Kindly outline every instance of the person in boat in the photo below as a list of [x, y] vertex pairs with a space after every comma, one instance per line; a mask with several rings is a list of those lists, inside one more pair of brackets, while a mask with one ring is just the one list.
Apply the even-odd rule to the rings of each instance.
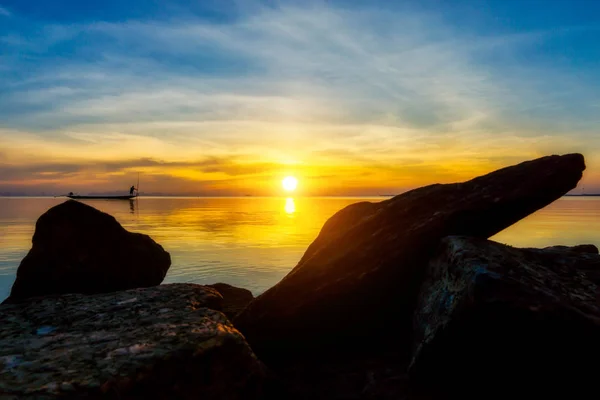
[[136, 187], [132, 185], [130, 188], [130, 195], [132, 196], [134, 195], [134, 191], [138, 190], [135, 188]]

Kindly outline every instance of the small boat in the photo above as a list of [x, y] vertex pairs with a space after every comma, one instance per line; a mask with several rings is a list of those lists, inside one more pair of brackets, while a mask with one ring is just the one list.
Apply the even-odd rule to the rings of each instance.
[[[139, 196], [139, 185], [140, 181], [139, 176], [139, 172], [138, 175], [137, 189], [134, 185], [130, 189], [130, 195], [76, 195], [72, 192], [70, 192], [65, 196], [71, 199], [78, 200], [131, 200]], [[133, 194], [134, 190], [137, 193]]]
[[67, 195], [68, 198], [76, 200], [89, 200], [93, 199], [104, 200], [130, 200], [137, 197], [136, 195], [113, 196], [100, 195], [96, 196], [88, 195], [90, 196], [80, 195]]

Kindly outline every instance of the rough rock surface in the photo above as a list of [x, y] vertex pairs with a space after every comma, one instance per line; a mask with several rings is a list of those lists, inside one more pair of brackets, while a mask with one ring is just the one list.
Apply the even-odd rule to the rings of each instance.
[[430, 387], [437, 387], [446, 394], [482, 398], [478, 387], [494, 387], [494, 392], [521, 393], [526, 388], [535, 392], [539, 396], [542, 391], [552, 393], [557, 390], [568, 389], [570, 399], [577, 391], [596, 390], [600, 349], [600, 306], [598, 299], [600, 280], [600, 255], [591, 253], [580, 253], [577, 248], [556, 247], [547, 249], [517, 249], [482, 239], [459, 237], [451, 237], [443, 239], [436, 257], [430, 261], [415, 316], [416, 349], [411, 368], [411, 377]]
[[27, 302], [0, 306], [0, 398], [52, 399], [56, 398], [185, 399], [251, 399], [261, 396], [261, 385], [264, 375], [263, 368], [240, 333], [235, 329], [223, 314], [213, 309], [221, 306], [222, 298], [215, 290], [198, 285], [188, 284], [173, 284], [106, 294], [88, 295], [73, 294], [31, 299]]
[[7, 303], [30, 297], [54, 294], [77, 293], [92, 294], [159, 285], [164, 278], [171, 264], [169, 253], [147, 235], [127, 232], [113, 217], [80, 202], [69, 200], [50, 209], [38, 219], [32, 242], [32, 248], [22, 261], [17, 271], [17, 276]]
[[358, 351], [389, 343], [386, 339], [409, 344], [414, 305], [426, 261], [444, 236], [458, 234], [487, 238], [552, 202], [576, 186], [585, 168], [583, 156], [578, 153], [562, 156], [550, 156], [508, 167], [463, 183], [433, 185], [417, 189], [378, 203], [359, 203], [345, 208], [332, 217], [298, 264], [283, 280], [253, 301], [234, 321], [260, 358], [265, 360], [290, 359], [296, 356], [322, 357], [327, 353]]
[[235, 316], [247, 306], [254, 298], [254, 297], [250, 291], [246, 289], [240, 288], [224, 283], [216, 283], [217, 284], [206, 285], [216, 290], [223, 296], [223, 305], [222, 312], [230, 318]]
[[561, 245], [557, 246], [553, 246], [544, 248], [544, 250], [554, 250], [572, 252], [584, 253], [599, 254], [599, 250], [595, 245], [591, 244], [580, 244], [582, 245], [570, 246], [565, 246]]

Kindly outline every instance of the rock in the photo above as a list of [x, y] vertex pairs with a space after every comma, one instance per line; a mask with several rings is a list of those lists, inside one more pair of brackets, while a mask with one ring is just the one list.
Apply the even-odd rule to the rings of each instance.
[[326, 221], [317, 238], [311, 243], [300, 261], [302, 263], [307, 260], [319, 249], [324, 247], [350, 230], [350, 229], [368, 218], [378, 210], [381, 204], [377, 203], [365, 202], [353, 203], [339, 211]]
[[600, 306], [598, 299], [600, 280], [592, 277], [586, 271], [600, 271], [600, 255], [578, 252], [568, 248], [534, 249], [517, 249], [482, 239], [459, 237], [450, 237], [443, 240], [437, 254], [429, 264], [415, 316], [416, 349], [410, 371], [411, 378], [429, 387], [435, 387], [454, 398], [460, 394], [460, 398], [483, 398], [479, 387], [492, 387], [495, 394], [534, 392], [538, 399], [541, 393], [556, 394], [558, 390], [568, 389], [570, 398], [581, 390], [596, 390], [600, 349]]
[[[578, 153], [562, 156], [550, 156], [508, 167], [463, 183], [433, 185], [417, 189], [378, 203], [359, 203], [342, 210], [332, 217], [296, 267], [275, 286], [256, 298], [234, 321], [261, 359], [277, 362], [303, 357], [324, 358], [327, 354], [369, 352], [379, 347], [388, 352], [390, 343], [411, 343], [412, 315], [424, 267], [441, 238], [455, 233], [485, 238], [493, 235], [553, 201], [575, 187], [585, 168], [583, 156]], [[405, 351], [410, 354], [410, 344]]]
[[573, 252], [584, 253], [599, 254], [599, 250], [595, 245], [591, 244], [580, 244], [582, 245], [571, 246], [573, 247], [565, 246], [553, 246], [544, 248], [544, 250], [548, 250], [567, 251]]
[[250, 303], [255, 298], [249, 290], [235, 287], [231, 285], [223, 283], [216, 283], [217, 284], [206, 285], [216, 290], [223, 296], [223, 307], [222, 311], [230, 318], [234, 317]]
[[0, 398], [47, 399], [63, 398], [178, 399], [251, 399], [261, 397], [265, 371], [242, 336], [223, 314], [213, 309], [221, 306], [222, 298], [215, 290], [195, 284], [172, 284], [105, 294], [88, 295], [72, 294], [31, 299], [27, 302], [0, 306]]
[[392, 355], [385, 356], [368, 359], [341, 359], [324, 363], [302, 363], [290, 366], [286, 366], [278, 371], [284, 388], [281, 392], [281, 398], [293, 400], [302, 400], [306, 399], [319, 400], [346, 399], [382, 400], [403, 399], [408, 400], [421, 399], [411, 392], [408, 376], [406, 372], [406, 365], [399, 363], [397, 358]]
[[92, 294], [159, 285], [165, 277], [171, 262], [169, 253], [147, 235], [127, 232], [113, 217], [80, 202], [70, 200], [50, 209], [38, 219], [30, 250], [19, 266], [16, 279], [7, 302], [13, 302], [30, 297], [55, 294], [75, 293]]

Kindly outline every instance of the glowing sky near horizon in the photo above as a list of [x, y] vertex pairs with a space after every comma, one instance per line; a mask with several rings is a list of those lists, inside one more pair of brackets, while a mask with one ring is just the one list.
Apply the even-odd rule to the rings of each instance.
[[600, 192], [600, 13], [600, 5], [589, 1], [396, 1], [170, 1], [39, 1], [0, 0], [0, 192], [36, 194], [41, 193], [126, 191], [142, 173], [142, 192], [207, 195], [281, 195], [281, 180], [288, 175], [298, 177], [300, 195], [347, 195], [395, 193], [426, 184], [464, 180], [500, 167], [549, 154], [584, 153], [588, 167], [579, 188]]

